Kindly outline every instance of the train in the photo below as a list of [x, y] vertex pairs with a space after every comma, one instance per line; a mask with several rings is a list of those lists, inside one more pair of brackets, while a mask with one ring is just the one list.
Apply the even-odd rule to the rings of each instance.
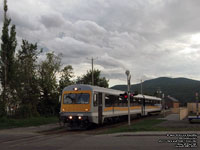
[[[72, 85], [68, 86], [63, 89], [61, 97], [60, 120], [61, 123], [71, 127], [76, 126], [83, 127], [87, 127], [92, 124], [101, 125], [108, 122], [112, 122], [114, 120], [118, 120], [127, 116], [128, 114], [128, 103], [127, 99], [121, 96], [126, 91], [123, 91], [94, 86], [82, 84], [78, 84], [76, 85]], [[161, 98], [145, 95], [140, 94], [136, 95], [132, 95], [130, 102], [130, 115], [144, 116], [153, 113], [157, 113], [161, 112], [162, 107], [161, 102]]]

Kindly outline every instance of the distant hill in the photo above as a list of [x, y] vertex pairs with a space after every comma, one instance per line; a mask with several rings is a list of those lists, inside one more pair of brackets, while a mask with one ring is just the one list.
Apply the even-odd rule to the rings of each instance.
[[[154, 95], [156, 96], [157, 94], [156, 92], [160, 89], [165, 95], [165, 96], [169, 95], [177, 99], [183, 104], [187, 102], [190, 102], [195, 101], [195, 92], [200, 91], [200, 81], [184, 78], [175, 78], [161, 77], [156, 79], [148, 80], [144, 81], [142, 85], [143, 89], [143, 94]], [[139, 84], [133, 84], [135, 85], [131, 85], [131, 91], [138, 91], [139, 94], [141, 91], [141, 85]], [[127, 85], [116, 85], [110, 88], [115, 89], [126, 91], [127, 89]]]

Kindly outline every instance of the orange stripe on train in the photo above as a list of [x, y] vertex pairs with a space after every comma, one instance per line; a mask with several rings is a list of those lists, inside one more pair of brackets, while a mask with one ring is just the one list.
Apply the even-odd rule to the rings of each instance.
[[[103, 109], [105, 110], [103, 111], [112, 111], [113, 109], [116, 110], [123, 111], [127, 111], [128, 109], [128, 107], [108, 107]], [[137, 109], [141, 109], [141, 106], [133, 106], [129, 108], [132, 110]], [[144, 108], [148, 109], [157, 108], [161, 108], [158, 106], [147, 106]]]

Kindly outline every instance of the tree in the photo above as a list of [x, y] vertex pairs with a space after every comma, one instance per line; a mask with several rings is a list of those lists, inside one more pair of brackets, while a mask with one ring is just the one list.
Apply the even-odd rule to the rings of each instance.
[[15, 87], [17, 92], [17, 96], [16, 99], [18, 99], [18, 103], [20, 104], [20, 108], [19, 111], [21, 116], [26, 117], [36, 116], [39, 115], [37, 111], [37, 105], [39, 98], [40, 94], [39, 89], [39, 80], [37, 76], [37, 61], [38, 55], [42, 52], [37, 49], [37, 44], [32, 44], [25, 40], [22, 40], [22, 43], [21, 50], [18, 51], [16, 63], [16, 67], [18, 68], [16, 72], [15, 81]]
[[[12, 25], [10, 29], [9, 27], [11, 22], [11, 19], [8, 19], [6, 14], [8, 9], [7, 4], [7, 0], [4, 0], [4, 21], [3, 26], [1, 39], [2, 41], [1, 47], [1, 51], [0, 56], [1, 56], [1, 60], [0, 77], [1, 82], [3, 90], [2, 94], [3, 102], [2, 102], [4, 106], [8, 106], [9, 108], [9, 103], [13, 93], [14, 92], [13, 77], [15, 74], [15, 60], [14, 55], [15, 57], [15, 51], [17, 44], [16, 36], [15, 25]], [[5, 107], [4, 108], [5, 110]]]
[[[94, 72], [94, 85], [107, 88], [109, 86], [108, 82], [110, 81], [108, 80], [104, 77], [100, 77], [101, 71], [97, 69], [94, 69], [93, 74]], [[87, 73], [81, 77], [78, 77], [76, 83], [81, 84], [91, 84], [92, 74], [92, 70], [88, 70], [90, 71], [87, 71]]]
[[56, 79], [56, 75], [59, 71], [61, 63], [61, 59], [60, 56], [57, 56], [53, 53], [47, 53], [46, 56], [46, 60], [42, 61], [39, 67], [40, 88], [41, 97], [40, 102], [38, 106], [39, 112], [44, 115], [55, 115], [57, 110], [59, 110], [58, 97], [59, 93], [58, 92], [58, 85]]
[[74, 75], [73, 74], [73, 69], [71, 65], [68, 65], [64, 67], [61, 72], [61, 76], [59, 82], [59, 91], [62, 92], [63, 88], [74, 83], [73, 82], [71, 79]]

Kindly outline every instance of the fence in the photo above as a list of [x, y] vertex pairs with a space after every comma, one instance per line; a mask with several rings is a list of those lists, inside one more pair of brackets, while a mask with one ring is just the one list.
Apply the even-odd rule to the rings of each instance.
[[188, 108], [184, 107], [186, 108], [180, 108], [180, 114], [179, 112], [180, 117], [179, 115], [180, 120], [182, 120], [188, 116]]
[[179, 119], [182, 120], [188, 116], [188, 112], [189, 112], [187, 107], [182, 107], [178, 108], [173, 108], [172, 107], [171, 112], [175, 114], [179, 114]]
[[[196, 113], [196, 103], [187, 103], [188, 112], [191, 113]], [[198, 104], [199, 110], [200, 113], [200, 103]]]

